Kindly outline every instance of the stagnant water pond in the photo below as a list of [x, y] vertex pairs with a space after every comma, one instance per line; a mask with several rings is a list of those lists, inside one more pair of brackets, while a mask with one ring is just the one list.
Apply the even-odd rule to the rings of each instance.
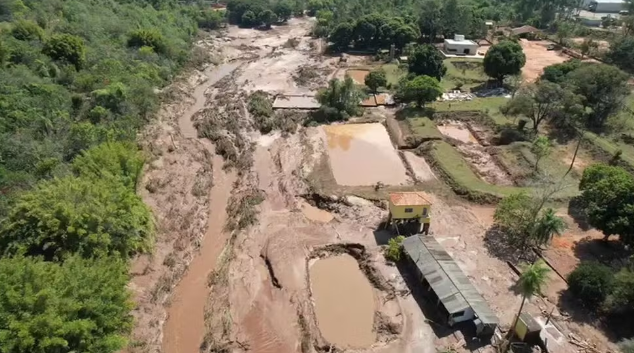
[[311, 286], [317, 320], [321, 333], [327, 341], [340, 347], [361, 348], [373, 344], [376, 338], [373, 329], [375, 306], [375, 300], [373, 290], [368, 280], [353, 257], [346, 254], [318, 259], [310, 268]]

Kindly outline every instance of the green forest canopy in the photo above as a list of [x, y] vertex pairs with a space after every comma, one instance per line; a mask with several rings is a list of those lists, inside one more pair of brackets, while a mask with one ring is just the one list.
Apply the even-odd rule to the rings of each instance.
[[188, 60], [192, 41], [198, 27], [215, 29], [224, 21], [222, 12], [172, 0], [0, 0], [0, 352], [114, 352], [125, 347], [132, 324], [130, 295], [125, 287], [129, 280], [127, 262], [134, 253], [151, 251], [154, 237], [154, 221], [149, 209], [134, 192], [145, 158], [138, 150], [135, 139], [139, 128], [149, 120], [158, 107], [157, 89], [168, 84]]

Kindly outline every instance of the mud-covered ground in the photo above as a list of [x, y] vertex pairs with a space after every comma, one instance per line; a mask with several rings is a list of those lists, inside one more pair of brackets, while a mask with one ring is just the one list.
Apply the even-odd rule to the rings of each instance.
[[[345, 350], [359, 352], [432, 352], [445, 349], [472, 350], [458, 335], [447, 335], [421, 311], [420, 299], [396, 267], [386, 262], [382, 252], [390, 233], [377, 230], [388, 213], [381, 203], [345, 194], [345, 188], [337, 188], [336, 196], [323, 187], [317, 195], [311, 180], [317, 172], [335, 180], [328, 166], [327, 142], [323, 127], [301, 127], [302, 112], [276, 113], [275, 119], [289, 119], [294, 128], [262, 136], [257, 121], [248, 111], [248, 94], [261, 89], [269, 94], [310, 94], [327, 84], [327, 79], [353, 65], [321, 54], [323, 43], [307, 36], [312, 25], [311, 19], [294, 19], [267, 32], [232, 27], [205, 40], [204, 46], [216, 56], [216, 64], [166, 89], [167, 100], [158, 119], [142, 137], [152, 160], [146, 169], [140, 192], [155, 213], [160, 233], [155, 254], [135, 260], [132, 287], [138, 306], [134, 313], [137, 323], [129, 352], [193, 353], [198, 352], [333, 352]], [[485, 234], [491, 223], [491, 210], [474, 206], [428, 189], [432, 202], [432, 232], [455, 258], [508, 328], [521, 299], [512, 291], [516, 276], [485, 242]], [[333, 346], [322, 337], [310, 291], [309, 259], [343, 251], [353, 256], [372, 285], [375, 302], [374, 324], [376, 342], [366, 347], [351, 349]], [[423, 188], [421, 182], [437, 180], [425, 162], [402, 155], [409, 176], [399, 188]], [[593, 327], [576, 325], [559, 314], [558, 319], [577, 334], [599, 343], [602, 337]], [[554, 303], [539, 298], [526, 305], [532, 314], [551, 309]], [[388, 189], [376, 189], [376, 199], [382, 199]], [[375, 186], [366, 186], [371, 194]]]

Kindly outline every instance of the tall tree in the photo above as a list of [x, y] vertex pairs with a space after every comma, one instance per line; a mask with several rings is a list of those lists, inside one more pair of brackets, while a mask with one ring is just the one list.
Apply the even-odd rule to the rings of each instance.
[[569, 93], [559, 85], [545, 80], [533, 85], [529, 85], [519, 90], [518, 94], [508, 102], [504, 108], [505, 114], [512, 115], [521, 115], [530, 119], [535, 133], [543, 121], [555, 117], [565, 106], [575, 103], [568, 100], [579, 99]]
[[367, 17], [361, 17], [356, 23], [353, 32], [355, 47], [360, 48], [365, 48], [373, 44], [373, 40], [377, 35], [377, 30], [376, 26], [369, 21]]
[[611, 235], [619, 235], [622, 242], [626, 244], [634, 244], [634, 200], [634, 178], [625, 170], [619, 167], [598, 164], [585, 168], [579, 187], [582, 192], [581, 196], [590, 225], [603, 232], [606, 241]]
[[519, 74], [526, 61], [526, 58], [522, 48], [518, 43], [506, 40], [492, 46], [486, 53], [483, 63], [485, 73], [489, 76], [501, 82], [503, 81], [506, 76]]
[[[534, 263], [523, 267], [522, 272], [518, 280], [517, 285], [522, 296], [521, 304], [511, 327], [514, 328], [517, 324], [518, 319], [522, 312], [526, 301], [535, 295], [541, 293], [546, 284], [550, 270], [543, 260], [540, 259]], [[507, 335], [507, 340], [513, 335], [514, 329], [511, 329]]]
[[381, 70], [372, 70], [365, 78], [364, 84], [374, 93], [377, 93], [378, 87], [386, 87], [387, 83], [385, 71]]
[[327, 120], [337, 120], [341, 119], [346, 120], [351, 116], [360, 114], [359, 105], [363, 97], [363, 93], [355, 86], [354, 82], [350, 76], [346, 75], [345, 80], [332, 79], [329, 83], [328, 87], [319, 91], [317, 95], [317, 99], [322, 106], [321, 113], [325, 115]]
[[280, 21], [285, 22], [291, 17], [293, 9], [290, 3], [286, 1], [281, 1], [274, 5], [273, 10], [277, 16]]
[[505, 242], [509, 245], [521, 251], [526, 251], [529, 247], [534, 246], [540, 247], [549, 243], [555, 234], [560, 234], [565, 228], [565, 224], [561, 218], [555, 215], [553, 210], [549, 208], [544, 210], [543, 207], [550, 198], [558, 189], [556, 188], [551, 191], [547, 191], [542, 195], [536, 196], [532, 196], [525, 193], [515, 193], [503, 198], [496, 208], [494, 215], [495, 224], [498, 226], [505, 236]]
[[438, 1], [434, 0], [426, 0], [423, 4], [424, 11], [422, 11], [418, 22], [421, 34], [427, 38], [429, 43], [434, 43], [436, 38], [438, 34], [443, 32], [442, 21], [441, 9]]
[[446, 73], [447, 69], [444, 64], [444, 56], [434, 47], [430, 45], [422, 45], [416, 47], [413, 54], [408, 59], [409, 72], [418, 76], [423, 75], [430, 76], [440, 81]]
[[545, 136], [538, 136], [533, 142], [531, 146], [531, 151], [535, 157], [535, 171], [539, 171], [539, 163], [542, 159], [550, 154], [552, 150], [552, 146], [550, 140]]
[[567, 75], [566, 82], [570, 90], [581, 96], [584, 107], [591, 109], [587, 122], [587, 126], [597, 129], [603, 128], [608, 119], [620, 111], [623, 107], [625, 99], [630, 93], [627, 83], [629, 76], [622, 71], [614, 66], [603, 64], [585, 63]]
[[270, 29], [272, 24], [276, 22], [277, 22], [278, 19], [276, 14], [272, 11], [272, 10], [268, 9], [259, 13], [258, 18], [260, 23], [261, 23], [266, 27], [264, 28]]
[[405, 102], [415, 102], [417, 106], [421, 107], [428, 103], [435, 101], [438, 97], [442, 95], [442, 89], [437, 79], [424, 75], [422, 76], [418, 76], [410, 80], [406, 79], [400, 83], [395, 98], [400, 101]]
[[533, 236], [535, 240], [536, 245], [541, 246], [549, 243], [555, 235], [561, 235], [566, 228], [566, 224], [561, 217], [556, 216], [555, 211], [551, 208], [546, 208], [537, 220], [534, 231]]
[[[630, 36], [624, 36], [617, 39], [610, 44], [610, 49], [607, 54], [607, 58], [609, 62], [625, 71], [630, 73], [634, 73], [634, 37]], [[631, 17], [634, 19], [634, 16]]]
[[339, 51], [343, 51], [347, 49], [352, 41], [353, 37], [354, 28], [352, 24], [348, 22], [344, 22], [335, 27], [330, 34], [328, 39], [332, 44], [332, 49]]

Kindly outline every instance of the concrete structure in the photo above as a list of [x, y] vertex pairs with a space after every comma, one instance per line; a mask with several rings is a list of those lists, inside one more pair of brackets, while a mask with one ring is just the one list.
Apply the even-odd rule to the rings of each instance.
[[618, 13], [623, 10], [626, 10], [627, 4], [625, 0], [591, 0], [588, 5], [588, 10], [592, 12], [609, 13]]
[[302, 95], [277, 95], [273, 103], [273, 109], [289, 109], [312, 110], [317, 109], [321, 106], [314, 96]]
[[473, 55], [477, 54], [478, 46], [476, 42], [469, 40], [465, 39], [464, 35], [460, 35], [456, 34], [453, 39], [444, 39], [444, 51], [448, 53], [456, 54]]
[[436, 305], [443, 315], [450, 326], [462, 322], [472, 321], [476, 327], [477, 335], [492, 335], [500, 322], [486, 302], [452, 258], [434, 237], [417, 235], [405, 239], [402, 244], [405, 253], [414, 266], [427, 295]]
[[515, 333], [520, 340], [522, 341], [531, 343], [539, 341], [539, 335], [542, 328], [540, 324], [529, 314], [525, 312], [522, 312], [517, 321], [515, 328]]
[[389, 207], [388, 224], [395, 224], [398, 230], [398, 225], [404, 223], [415, 223], [416, 227], [414, 234], [421, 231], [421, 224], [423, 228], [422, 232], [426, 234], [429, 232], [431, 209], [431, 202], [427, 199], [425, 194], [421, 192], [397, 192], [389, 194]]

